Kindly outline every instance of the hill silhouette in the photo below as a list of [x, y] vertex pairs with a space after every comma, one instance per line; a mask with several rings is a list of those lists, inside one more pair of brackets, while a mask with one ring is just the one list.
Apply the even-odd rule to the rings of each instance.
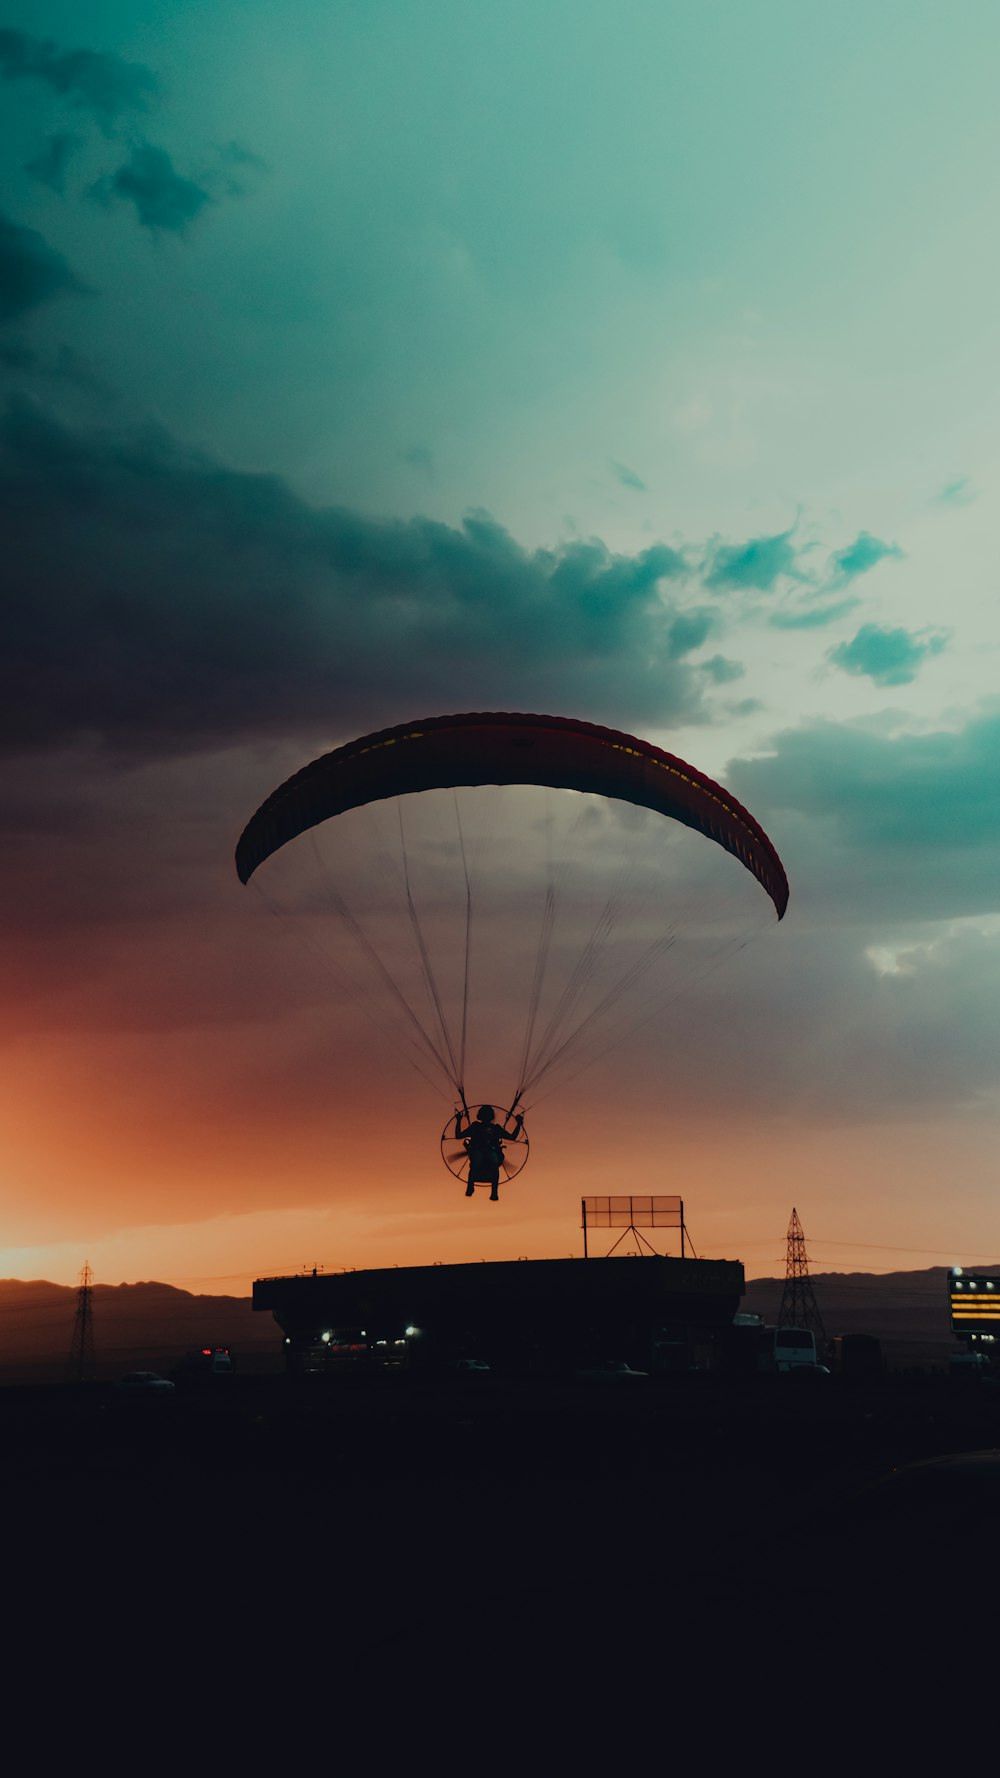
[[[867, 1333], [880, 1337], [889, 1363], [897, 1367], [910, 1363], [945, 1362], [956, 1345], [951, 1332], [947, 1288], [948, 1267], [937, 1266], [921, 1270], [881, 1274], [862, 1273], [815, 1273], [810, 1276], [816, 1299], [828, 1335]], [[742, 1309], [761, 1314], [768, 1323], [776, 1321], [785, 1279], [779, 1277], [748, 1280]], [[984, 1274], [1000, 1275], [1000, 1265], [976, 1268]]]
[[[204, 1345], [228, 1345], [240, 1369], [277, 1370], [282, 1364], [279, 1331], [270, 1316], [253, 1314], [250, 1297], [200, 1296], [152, 1280], [128, 1285], [93, 1285], [92, 1302], [96, 1377], [111, 1378], [133, 1368], [167, 1369], [187, 1352]], [[78, 1289], [42, 1281], [0, 1280], [0, 1383], [62, 1380], [73, 1336]]]

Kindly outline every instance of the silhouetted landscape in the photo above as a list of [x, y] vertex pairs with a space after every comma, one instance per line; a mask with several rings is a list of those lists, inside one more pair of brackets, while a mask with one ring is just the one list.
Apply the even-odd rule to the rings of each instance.
[[[132, 1671], [149, 1707], [187, 1705], [224, 1676], [261, 1675], [265, 1701], [234, 1720], [234, 1734], [308, 1689], [352, 1717], [363, 1708], [373, 1746], [383, 1745], [386, 1687], [421, 1711], [446, 1707], [449, 1727], [511, 1695], [520, 1715], [567, 1710], [584, 1677], [611, 1661], [625, 1666], [629, 1695], [655, 1699], [672, 1671], [685, 1672], [684, 1709], [753, 1696], [783, 1707], [789, 1647], [801, 1648], [798, 1699], [823, 1675], [840, 1675], [844, 1710], [922, 1657], [948, 1612], [955, 1575], [975, 1574], [990, 1547], [1000, 1499], [1000, 1385], [991, 1377], [951, 1376], [943, 1268], [884, 1276], [817, 1274], [814, 1288], [829, 1330], [880, 1334], [893, 1367], [879, 1375], [666, 1373], [608, 1388], [575, 1375], [387, 1371], [284, 1375], [279, 1329], [246, 1298], [198, 1297], [159, 1283], [93, 1287], [96, 1380], [63, 1382], [77, 1292], [39, 1282], [0, 1285], [7, 1386], [0, 1388], [0, 1486], [13, 1536], [7, 1570], [19, 1637], [41, 1648], [77, 1575], [85, 1588], [85, 1638], [73, 1666], [93, 1686]], [[121, 1373], [141, 1365], [160, 1370], [202, 1342], [232, 1347], [236, 1374], [150, 1394], [121, 1387]], [[744, 1304], [772, 1317], [783, 1281], [756, 1279]], [[404, 1742], [420, 1717], [399, 1716]]]
[[[87, 1624], [101, 1628], [92, 1659], [137, 1658], [142, 1672], [193, 1668], [195, 1677], [247, 1666], [293, 1686], [315, 1665], [335, 1697], [381, 1697], [388, 1671], [429, 1696], [479, 1696], [502, 1684], [571, 1696], [582, 1672], [620, 1646], [631, 1685], [656, 1686], [672, 1662], [693, 1660], [693, 1686], [712, 1694], [724, 1658], [727, 1699], [767, 1680], [794, 1618], [807, 1621], [809, 1661], [833, 1671], [864, 1632], [858, 1608], [894, 1615], [872, 1676], [906, 1666], [944, 1618], [954, 1577], [981, 1566], [1000, 1505], [1000, 1388], [989, 1379], [958, 1380], [937, 1368], [858, 1379], [809, 1372], [730, 1379], [701, 1372], [654, 1376], [637, 1385], [604, 1388], [573, 1378], [389, 1373], [294, 1377], [240, 1370], [223, 1384], [132, 1396], [113, 1383], [17, 1385], [0, 1390], [3, 1498], [17, 1534], [10, 1564], [20, 1631], [40, 1635], [74, 1573], [97, 1578]], [[160, 1315], [170, 1299], [155, 1293], [149, 1306]], [[208, 1598], [206, 1629], [191, 1620]], [[142, 1624], [141, 1649], [130, 1648], [134, 1624]]]
[[[202, 1345], [229, 1346], [240, 1369], [258, 1375], [282, 1369], [281, 1334], [270, 1315], [253, 1312], [250, 1297], [199, 1296], [156, 1281], [114, 1286], [95, 1284], [93, 1291], [95, 1377], [108, 1380], [131, 1368], [167, 1369], [187, 1352]], [[828, 1334], [869, 1333], [881, 1338], [887, 1362], [893, 1368], [944, 1364], [955, 1343], [950, 1331], [944, 1266], [887, 1274], [814, 1274], [813, 1282]], [[72, 1336], [77, 1290], [41, 1281], [0, 1280], [0, 1383], [60, 1381], [64, 1376]], [[783, 1281], [779, 1278], [749, 1279], [742, 1308], [774, 1321], [780, 1303]]]
[[[884, 1274], [852, 1273], [813, 1273], [812, 1282], [828, 1336], [864, 1333], [880, 1338], [887, 1363], [895, 1369], [912, 1365], [945, 1364], [956, 1347], [951, 1331], [946, 1284], [948, 1268], [937, 1266], [919, 1270]], [[784, 1280], [780, 1278], [748, 1280], [742, 1309], [761, 1314], [767, 1322], [774, 1322], [779, 1311]], [[998, 1268], [982, 1267], [984, 1275]]]
[[[280, 1335], [269, 1316], [253, 1315], [250, 1298], [199, 1296], [155, 1281], [113, 1286], [97, 1284], [92, 1287], [95, 1377], [108, 1379], [134, 1368], [164, 1369], [191, 1350], [204, 1345], [228, 1345], [254, 1371], [281, 1365]], [[43, 1281], [0, 1280], [0, 1383], [59, 1381], [65, 1376], [77, 1302], [77, 1290]]]

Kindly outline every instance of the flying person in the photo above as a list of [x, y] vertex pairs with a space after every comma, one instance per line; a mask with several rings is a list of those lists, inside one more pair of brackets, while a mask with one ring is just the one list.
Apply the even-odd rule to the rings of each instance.
[[[513, 1129], [508, 1129], [511, 1113], [506, 1114], [503, 1125], [496, 1123], [494, 1107], [488, 1105], [481, 1105], [474, 1120], [470, 1118], [467, 1109], [457, 1112], [455, 1123], [455, 1138], [462, 1141], [469, 1158], [468, 1182], [465, 1196], [473, 1197], [476, 1183], [490, 1183], [490, 1201], [498, 1201], [499, 1172], [506, 1140], [517, 1140], [524, 1121], [520, 1113], [515, 1116]], [[463, 1130], [463, 1115], [467, 1124]]]

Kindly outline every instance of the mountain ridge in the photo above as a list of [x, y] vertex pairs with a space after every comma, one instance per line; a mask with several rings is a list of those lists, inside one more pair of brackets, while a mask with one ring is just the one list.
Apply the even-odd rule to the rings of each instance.
[[[133, 1368], [167, 1369], [188, 1352], [203, 1345], [226, 1346], [251, 1370], [280, 1368], [280, 1334], [271, 1316], [253, 1315], [251, 1297], [199, 1295], [153, 1280], [113, 1285], [95, 1283], [90, 1289], [96, 1376], [111, 1377]], [[43, 1381], [60, 1379], [66, 1372], [74, 1331], [79, 1287], [54, 1284], [46, 1280], [0, 1279], [0, 1381]]]

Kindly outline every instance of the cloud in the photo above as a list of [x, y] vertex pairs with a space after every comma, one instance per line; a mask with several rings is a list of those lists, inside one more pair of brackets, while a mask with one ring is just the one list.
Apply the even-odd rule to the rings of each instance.
[[16, 223], [0, 212], [0, 325], [5, 325], [59, 296], [83, 292], [85, 288], [61, 254], [54, 250], [37, 231]]
[[[726, 1018], [724, 1003], [714, 1009], [712, 992], [701, 989], [695, 1014], [698, 1046], [710, 1046], [714, 1067], [727, 1082], [738, 1082], [752, 1105], [781, 1119], [821, 1117], [835, 1129], [856, 1118], [875, 1121], [932, 1117], [946, 1107], [968, 1108], [995, 1098], [1000, 1075], [1000, 1029], [994, 1013], [1000, 988], [1000, 943], [995, 935], [960, 925], [930, 935], [916, 932], [895, 953], [900, 966], [892, 972], [876, 966], [869, 935], [887, 929], [872, 922], [868, 929], [831, 924], [820, 934], [795, 925], [795, 901], [789, 919], [767, 947], [767, 967], [761, 950], [753, 966], [752, 1022], [737, 1005]], [[775, 1041], [762, 1047], [772, 1066], [746, 1054], [748, 1044], [758, 1044], [763, 1031]]]
[[[778, 735], [772, 756], [735, 765], [743, 783], [754, 781], [770, 805], [835, 820], [844, 839], [854, 846], [868, 846], [877, 834], [887, 843], [924, 846], [929, 842], [975, 848], [1000, 843], [1000, 710], [978, 713], [963, 730], [889, 736], [862, 726], [816, 723]], [[994, 886], [994, 899], [1000, 901], [1000, 878]]]
[[[268, 170], [266, 163], [243, 144], [233, 139], [212, 149], [197, 180], [179, 174], [168, 151], [134, 135], [130, 129], [129, 155], [120, 165], [94, 182], [89, 191], [107, 203], [121, 199], [134, 205], [140, 224], [152, 230], [182, 233], [206, 205], [220, 198], [240, 198], [255, 188]], [[157, 78], [150, 68], [86, 50], [59, 51], [56, 46], [16, 30], [0, 30], [0, 79], [33, 81], [43, 84], [87, 113], [108, 139], [119, 137], [122, 115], [146, 112], [161, 93]], [[70, 162], [82, 145], [81, 138], [69, 130], [52, 132], [24, 166], [28, 175], [62, 195]]]
[[[754, 1028], [780, 1033], [781, 1067], [774, 1073], [753, 1069], [757, 1092], [783, 1114], [872, 1117], [931, 1114], [943, 1105], [973, 1105], [1000, 1087], [1000, 1047], [995, 1010], [1000, 984], [1000, 706], [978, 712], [961, 730], [895, 735], [863, 725], [807, 724], [774, 736], [771, 754], [729, 763], [721, 778], [762, 821], [786, 864], [792, 892], [789, 914], [753, 984]], [[717, 1066], [738, 1065], [735, 1037], [721, 1021], [714, 1056]]]
[[672, 631], [680, 613], [668, 585], [686, 570], [679, 553], [660, 544], [631, 557], [612, 554], [598, 539], [530, 552], [482, 512], [455, 528], [426, 519], [380, 521], [342, 509], [309, 507], [278, 478], [237, 472], [179, 446], [167, 433], [74, 432], [32, 403], [14, 400], [0, 418], [0, 506], [9, 539], [4, 648], [0, 657], [0, 746], [17, 752], [89, 733], [141, 758], [256, 737], [351, 730], [452, 707], [531, 707], [623, 724], [707, 721], [703, 677], [677, 657]]
[[236, 141], [230, 141], [219, 150], [219, 163], [225, 195], [236, 198], [243, 196], [257, 187], [262, 179], [269, 171], [267, 163], [260, 157]]
[[701, 607], [684, 611], [674, 618], [669, 627], [669, 642], [672, 658], [678, 659], [702, 646], [716, 625], [716, 614], [709, 608]]
[[82, 139], [73, 132], [63, 131], [50, 134], [42, 149], [25, 164], [25, 171], [33, 178], [61, 195], [64, 191], [69, 164], [81, 146]]
[[106, 385], [87, 360], [70, 345], [63, 343], [51, 351], [37, 349], [21, 337], [9, 337], [0, 341], [0, 366], [22, 379], [37, 378], [50, 383], [60, 383], [86, 389], [103, 395], [107, 393]]
[[768, 620], [773, 627], [784, 629], [812, 629], [822, 627], [837, 620], [856, 607], [861, 602], [855, 596], [823, 605], [808, 605], [803, 608], [772, 612]]
[[705, 583], [711, 589], [753, 589], [771, 592], [780, 578], [786, 577], [800, 580], [805, 578], [796, 563], [797, 552], [791, 541], [792, 531], [753, 539], [744, 544], [734, 546], [717, 544], [712, 551]]
[[29, 80], [41, 83], [91, 114], [107, 134], [123, 113], [147, 110], [159, 93], [159, 81], [150, 69], [141, 64], [127, 62], [116, 56], [83, 49], [60, 50], [50, 41], [44, 41], [14, 29], [0, 29], [0, 75], [8, 80]]
[[887, 544], [869, 533], [861, 531], [852, 544], [831, 557], [832, 585], [839, 585], [868, 572], [881, 561], [887, 558], [902, 559], [904, 552], [895, 544]]
[[646, 485], [637, 474], [626, 466], [612, 459], [610, 465], [618, 481], [625, 487], [642, 492], [648, 491]]
[[955, 918], [1000, 910], [1000, 709], [979, 712], [962, 730], [891, 736], [862, 725], [812, 724], [778, 734], [771, 755], [731, 763], [722, 777], [763, 822], [782, 852], [796, 852], [796, 873], [788, 856], [784, 862], [806, 884], [806, 900], [827, 919], [862, 918], [871, 924]]
[[969, 477], [964, 477], [946, 484], [935, 497], [936, 503], [957, 507], [964, 506], [972, 503], [979, 496]]
[[912, 633], [902, 628], [887, 630], [873, 624], [866, 624], [860, 628], [851, 642], [841, 644], [830, 651], [828, 657], [834, 664], [850, 674], [869, 677], [879, 686], [892, 686], [912, 683], [925, 659], [940, 654], [946, 645], [947, 638], [939, 633]]
[[867, 1031], [868, 1065], [877, 1068], [881, 1077], [894, 1073], [897, 1095], [912, 1100], [969, 1102], [981, 1094], [994, 1095], [1000, 1078], [1000, 1028], [995, 1014], [1000, 987], [1000, 943], [994, 934], [961, 925], [927, 940], [899, 948], [892, 957], [892, 968], [880, 970], [879, 992], [876, 1001], [884, 1028]]
[[150, 229], [182, 233], [205, 206], [213, 201], [208, 192], [194, 181], [177, 173], [170, 156], [165, 150], [147, 142], [140, 142], [132, 149], [129, 159], [112, 174], [98, 182], [93, 191], [106, 202], [118, 199], [133, 203], [140, 224]]
[[701, 664], [701, 669], [714, 684], [720, 685], [730, 683], [744, 676], [746, 670], [742, 664], [717, 654]]

